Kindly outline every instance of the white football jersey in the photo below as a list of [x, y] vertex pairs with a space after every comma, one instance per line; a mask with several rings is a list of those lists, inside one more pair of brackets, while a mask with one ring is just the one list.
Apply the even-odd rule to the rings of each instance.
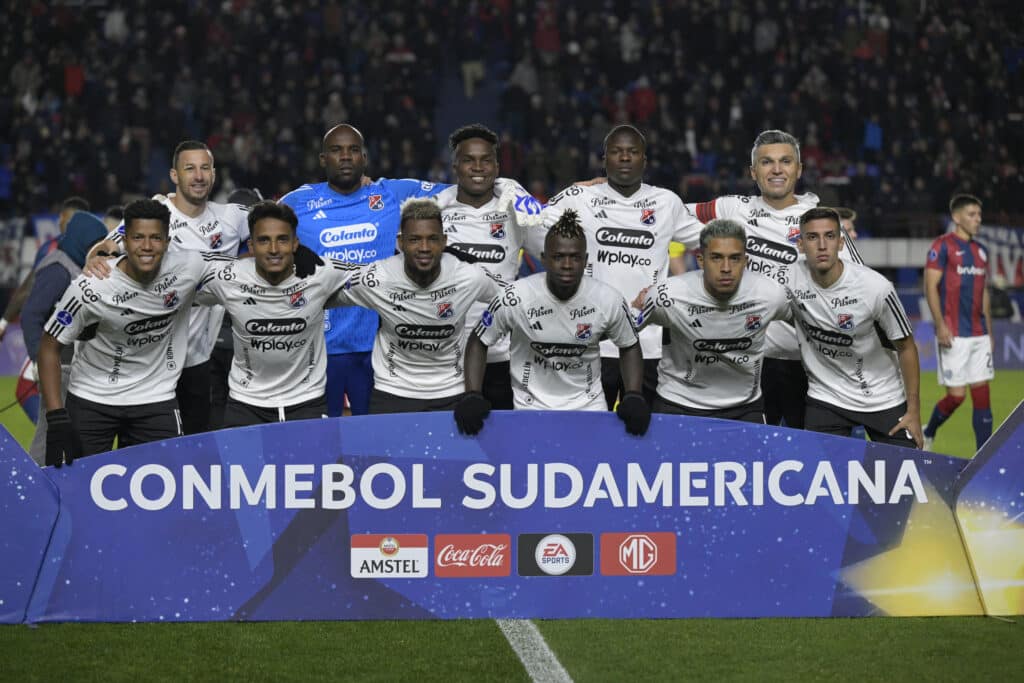
[[[476, 264], [505, 282], [512, 282], [516, 277], [519, 265], [519, 253], [525, 243], [526, 227], [520, 226], [514, 218], [514, 212], [500, 206], [499, 197], [497, 193], [490, 201], [478, 208], [457, 201], [458, 186], [450, 186], [436, 195], [435, 199], [441, 207], [444, 232], [447, 237], [447, 245], [476, 259]], [[509, 360], [509, 343], [506, 337], [488, 349], [488, 362], [502, 362]], [[475, 302], [466, 318], [468, 333], [476, 323], [487, 306], [487, 302]], [[511, 184], [519, 194], [526, 195], [526, 190], [513, 181], [500, 180], [503, 186]], [[495, 193], [500, 191], [496, 183]]]
[[489, 301], [499, 290], [499, 284], [483, 269], [461, 261], [451, 254], [443, 254], [439, 278], [424, 289], [410, 279], [404, 271], [404, 256], [398, 255], [359, 267], [348, 284], [331, 300], [330, 305], [357, 305], [377, 311], [381, 320], [372, 350], [375, 389], [402, 397], [430, 399], [457, 395], [464, 391], [463, 362], [465, 335], [465, 320], [474, 301]]
[[[676, 194], [666, 189], [644, 184], [630, 197], [623, 196], [608, 183], [588, 187], [572, 185], [553, 197], [542, 214], [543, 224], [547, 229], [558, 220], [566, 208], [576, 210], [587, 237], [588, 264], [587, 273], [611, 286], [628, 302], [632, 302], [641, 290], [664, 281], [668, 274], [669, 258], [668, 248], [671, 241], [687, 244], [695, 242], [701, 226]], [[661, 328], [652, 324], [640, 333], [644, 358], [661, 358]], [[601, 356], [618, 357], [618, 348], [608, 340], [601, 343]]]
[[[194, 218], [180, 212], [169, 197], [156, 194], [155, 199], [163, 204], [170, 210], [169, 236], [169, 251], [197, 251], [217, 253], [233, 257], [237, 255], [241, 244], [249, 239], [248, 218], [248, 208], [237, 204], [227, 204], [207, 202], [204, 211]], [[220, 329], [224, 311], [220, 306], [196, 306], [189, 315], [188, 354], [185, 366], [189, 367], [208, 361]], [[107, 236], [119, 244], [123, 243], [123, 224]]]
[[861, 264], [845, 263], [842, 275], [830, 288], [820, 288], [813, 280], [806, 261], [802, 260], [792, 269], [789, 288], [793, 313], [798, 332], [802, 359], [808, 375], [808, 396], [844, 409], [861, 412], [876, 412], [899, 405], [906, 399], [899, 366], [893, 354], [883, 347], [880, 335], [884, 334], [891, 341], [912, 336], [912, 327], [892, 286], [883, 276]]
[[700, 410], [711, 410], [735, 407], [756, 401], [761, 395], [760, 381], [766, 335], [770, 321], [791, 319], [786, 290], [775, 282], [755, 273], [744, 273], [734, 295], [724, 305], [710, 295], [705, 288], [702, 271], [693, 271], [667, 280], [649, 291], [645, 299], [642, 320], [661, 324], [667, 329], [669, 341], [663, 346], [663, 355], [659, 364], [657, 393], [672, 403]]
[[277, 285], [271, 285], [256, 272], [254, 258], [236, 260], [219, 272], [206, 278], [196, 300], [204, 304], [222, 304], [231, 317], [234, 354], [228, 382], [231, 397], [246, 404], [264, 408], [286, 407], [313, 400], [324, 395], [326, 383], [326, 356], [323, 323], [323, 311], [327, 300], [346, 284], [357, 267], [330, 259], [307, 278], [298, 278], [293, 274]]
[[566, 302], [556, 298], [547, 287], [545, 273], [539, 273], [507, 285], [501, 295], [496, 296], [482, 316], [474, 332], [487, 346], [509, 332], [511, 341], [510, 370], [515, 409], [561, 410], [607, 410], [601, 382], [600, 340], [606, 338], [619, 348], [627, 348], [637, 343], [638, 339], [633, 317], [623, 297], [612, 287], [596, 279], [584, 277], [576, 294]]
[[[703, 225], [718, 218], [735, 220], [745, 226], [747, 234], [748, 271], [756, 272], [785, 286], [789, 283], [790, 271], [799, 258], [798, 241], [800, 215], [819, 205], [819, 198], [813, 193], [795, 195], [797, 203], [782, 209], [774, 209], [760, 196], [728, 195], [708, 202], [686, 205]], [[778, 321], [769, 326], [766, 350], [766, 357], [795, 360], [801, 358], [793, 325]], [[852, 241], [847, 239], [847, 247], [839, 254], [845, 261], [863, 263]], [[694, 241], [685, 245], [690, 249], [698, 249], [699, 229]]]
[[44, 329], [62, 344], [70, 344], [88, 327], [97, 324], [95, 338], [78, 345], [67, 391], [81, 398], [110, 405], [139, 405], [174, 399], [177, 381], [184, 366], [188, 334], [187, 318], [200, 280], [226, 265], [225, 258], [193, 252], [168, 252], [164, 256], [157, 276], [146, 286], [128, 277], [110, 260], [111, 275], [103, 280], [82, 275], [71, 283]]

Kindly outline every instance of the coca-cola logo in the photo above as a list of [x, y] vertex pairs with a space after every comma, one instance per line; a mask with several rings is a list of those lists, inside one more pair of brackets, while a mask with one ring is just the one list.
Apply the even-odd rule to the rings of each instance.
[[435, 576], [447, 578], [456, 577], [500, 577], [509, 576], [511, 572], [511, 539], [509, 534], [438, 534], [435, 539]]

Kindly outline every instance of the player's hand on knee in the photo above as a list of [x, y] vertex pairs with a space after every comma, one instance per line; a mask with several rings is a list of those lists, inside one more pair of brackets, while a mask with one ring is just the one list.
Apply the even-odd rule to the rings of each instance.
[[304, 245], [299, 245], [294, 255], [295, 271], [296, 276], [300, 278], [305, 278], [315, 273], [317, 267], [324, 265], [324, 261], [314, 252]]
[[491, 411], [491, 403], [479, 392], [467, 392], [456, 405], [454, 411], [454, 416], [459, 432], [468, 435], [476, 435], [481, 431], [484, 421]]
[[901, 417], [898, 423], [888, 432], [889, 436], [893, 436], [904, 429], [910, 436], [918, 449], [923, 448], [924, 440], [920, 419], [908, 412], [908, 413]]
[[630, 434], [641, 436], [648, 430], [651, 419], [651, 409], [647, 401], [642, 394], [635, 392], [627, 392], [622, 397], [616, 411], [619, 418], [625, 423], [626, 431]]
[[70, 417], [66, 409], [49, 410], [46, 414], [47, 425], [45, 461], [46, 466], [60, 467], [64, 463], [71, 464], [74, 459], [74, 451], [75, 435]]

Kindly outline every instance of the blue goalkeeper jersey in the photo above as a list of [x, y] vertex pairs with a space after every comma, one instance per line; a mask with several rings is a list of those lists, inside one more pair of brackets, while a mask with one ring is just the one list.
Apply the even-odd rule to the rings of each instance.
[[[366, 263], [389, 257], [395, 253], [401, 203], [408, 198], [432, 196], [449, 186], [410, 179], [380, 179], [349, 195], [340, 194], [329, 188], [328, 183], [306, 184], [285, 195], [279, 202], [291, 207], [298, 216], [298, 237], [301, 243], [324, 257], [355, 263]], [[324, 317], [327, 354], [336, 354], [371, 351], [379, 322], [377, 313], [360, 307], [344, 307], [325, 310]]]

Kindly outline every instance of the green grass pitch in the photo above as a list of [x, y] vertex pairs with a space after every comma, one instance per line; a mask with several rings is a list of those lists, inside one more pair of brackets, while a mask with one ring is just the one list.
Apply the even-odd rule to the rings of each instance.
[[[529, 679], [493, 620], [438, 622], [297, 622], [230, 624], [58, 624], [0, 627], [0, 669], [3, 680], [217, 680], [446, 681], [456, 680], [515, 681]], [[1024, 669], [1024, 632], [1020, 623], [980, 618], [685, 620], [571, 620], [538, 622], [539, 629], [571, 677], [579, 681], [657, 680], [1016, 680]], [[935, 451], [968, 458], [974, 450], [969, 400], [937, 435]], [[1024, 395], [1024, 371], [1000, 371], [992, 385], [992, 406], [996, 426], [1002, 423]], [[16, 406], [0, 415], [0, 421], [26, 446], [31, 439], [32, 426]], [[925, 421], [942, 392], [932, 372], [922, 374], [922, 413]], [[0, 408], [13, 399], [14, 379], [0, 377]]]

